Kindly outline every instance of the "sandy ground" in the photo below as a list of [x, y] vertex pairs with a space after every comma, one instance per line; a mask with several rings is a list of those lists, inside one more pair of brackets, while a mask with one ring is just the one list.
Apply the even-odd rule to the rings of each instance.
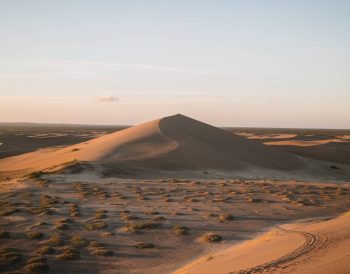
[[[171, 273], [183, 266], [196, 262], [187, 270], [205, 273], [192, 267], [202, 267], [209, 263], [216, 269], [224, 271], [249, 270], [269, 272], [271, 268], [281, 272], [292, 269], [300, 273], [314, 264], [335, 273], [331, 268], [335, 259], [347, 272], [346, 258], [336, 255], [342, 253], [348, 257], [347, 245], [348, 235], [337, 225], [299, 224], [285, 225], [298, 220], [333, 217], [350, 209], [350, 168], [348, 155], [344, 149], [348, 142], [326, 144], [308, 147], [294, 146], [267, 146], [263, 144], [265, 138], [248, 139], [180, 115], [174, 115], [61, 148], [48, 148], [0, 160], [0, 272], [15, 273], [93, 273]], [[314, 158], [296, 156], [284, 147], [302, 148], [304, 153], [307, 149], [323, 147], [330, 148], [331, 152], [321, 153], [322, 157], [313, 150], [310, 155], [318, 155]], [[313, 243], [318, 232], [330, 235], [327, 239], [331, 239], [328, 249], [318, 248], [318, 242]], [[300, 137], [268, 134], [272, 141]], [[29, 138], [64, 138], [37, 132]], [[235, 246], [230, 246], [255, 238], [265, 231], [269, 232], [252, 241]], [[233, 259], [241, 262], [232, 269], [229, 264]], [[305, 254], [312, 264], [301, 264]], [[335, 251], [334, 255], [322, 259], [329, 250]], [[344, 218], [338, 224], [348, 225]], [[336, 165], [329, 160], [337, 160]]]
[[323, 220], [279, 226], [255, 239], [236, 245], [218, 253], [207, 255], [197, 260], [175, 272], [177, 274], [187, 274], [236, 273], [311, 273], [350, 273], [350, 213], [346, 213], [337, 218], [325, 221]]
[[[17, 184], [16, 179], [4, 182], [1, 197], [0, 230], [3, 236], [1, 240], [1, 248], [14, 248], [15, 252], [21, 255], [21, 259], [2, 268], [2, 271], [14, 271], [21, 274], [30, 261], [40, 255], [45, 257], [51, 273], [171, 273], [187, 262], [194, 260], [199, 256], [212, 253], [231, 245], [251, 238], [275, 225], [281, 225], [300, 219], [328, 216], [333, 216], [350, 209], [350, 184], [317, 183], [273, 180], [208, 180], [174, 179], [152, 180], [104, 178], [93, 172], [84, 172], [77, 174], [45, 174], [35, 177], [20, 179], [21, 183]], [[209, 231], [222, 237], [222, 241], [211, 243], [198, 240]], [[27, 232], [39, 232], [43, 235], [37, 239], [28, 238]], [[79, 256], [64, 259], [68, 250]], [[103, 227], [90, 228], [96, 222], [102, 222]], [[59, 236], [60, 244], [49, 240]], [[98, 255], [96, 245], [105, 252]], [[81, 237], [77, 245], [75, 237]], [[229, 213], [233, 218], [226, 218]], [[45, 248], [51, 249], [42, 253]], [[9, 236], [4, 234], [8, 230]]]

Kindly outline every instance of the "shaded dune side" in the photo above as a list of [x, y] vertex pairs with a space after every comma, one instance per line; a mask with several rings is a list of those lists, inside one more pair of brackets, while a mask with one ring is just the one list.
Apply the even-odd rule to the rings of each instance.
[[96, 138], [86, 142], [62, 148], [41, 150], [0, 160], [0, 171], [5, 171], [26, 169], [35, 170], [48, 168], [76, 160], [83, 161], [98, 162], [110, 167], [127, 167], [135, 169], [160, 170], [179, 170], [202, 169], [233, 170], [239, 170], [247, 167], [256, 166], [274, 169], [289, 170], [300, 168], [302, 164], [294, 155], [279, 151], [273, 148], [226, 131], [178, 114], [149, 122], [133, 127]]
[[173, 116], [165, 117], [159, 121], [159, 128], [166, 136], [174, 140], [178, 145], [177, 149], [170, 152], [167, 156], [176, 159], [183, 163], [188, 163], [191, 168], [210, 168], [234, 170], [243, 168], [251, 165], [274, 169], [291, 170], [301, 168], [303, 165], [299, 159], [293, 155], [267, 146], [253, 140], [249, 140], [243, 137], [213, 126], [198, 121], [179, 114]]

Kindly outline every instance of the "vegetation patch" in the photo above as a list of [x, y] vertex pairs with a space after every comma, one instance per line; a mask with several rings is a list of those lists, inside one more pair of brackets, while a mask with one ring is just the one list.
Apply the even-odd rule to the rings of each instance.
[[107, 227], [107, 223], [103, 221], [96, 221], [89, 223], [85, 224], [85, 228], [89, 230], [98, 230], [103, 229]]
[[11, 248], [4, 248], [0, 250], [0, 267], [4, 267], [13, 266], [21, 262], [22, 258], [22, 254], [18, 253], [15, 249]]
[[49, 255], [54, 253], [56, 251], [49, 245], [45, 245], [47, 246], [43, 246], [39, 248], [36, 251], [35, 249], [35, 254], [42, 255]]
[[208, 232], [206, 233], [200, 237], [200, 241], [209, 243], [216, 242], [220, 242], [222, 239], [222, 237], [217, 234], [216, 234], [212, 232]]
[[28, 239], [39, 239], [43, 238], [44, 234], [41, 232], [37, 232], [29, 231], [31, 232], [27, 232], [26, 235]]
[[137, 243], [133, 246], [140, 249], [144, 249], [153, 248], [155, 247], [154, 244], [150, 243], [141, 242]]
[[218, 217], [219, 221], [222, 223], [226, 221], [229, 221], [234, 219], [234, 217], [230, 214], [220, 214]]
[[179, 236], [183, 235], [187, 235], [188, 234], [188, 230], [190, 230], [186, 227], [181, 225], [175, 225], [173, 228], [173, 230], [175, 234], [175, 235]]

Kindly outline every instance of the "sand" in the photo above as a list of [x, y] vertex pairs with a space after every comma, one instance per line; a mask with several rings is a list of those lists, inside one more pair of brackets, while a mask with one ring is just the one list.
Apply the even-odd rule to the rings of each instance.
[[337, 138], [337, 139], [317, 140], [306, 141], [304, 140], [294, 140], [278, 141], [274, 141], [264, 142], [265, 145], [280, 146], [302, 146], [306, 147], [313, 146], [317, 146], [326, 144], [331, 143], [338, 143], [349, 142], [349, 140], [347, 139], [343, 139]]
[[206, 255], [175, 272], [177, 274], [197, 274], [226, 273], [230, 272], [235, 273], [250, 273], [254, 272], [275, 273], [350, 273], [350, 212], [337, 218], [326, 221], [320, 221], [287, 225], [276, 228], [265, 234], [257, 238], [229, 248], [218, 253]]
[[120, 167], [153, 171], [158, 170], [202, 170], [206, 169], [223, 170], [240, 170], [253, 167], [261, 167], [276, 170], [294, 170], [302, 168], [305, 164], [292, 154], [264, 145], [260, 143], [192, 119], [182, 115], [174, 115], [149, 122], [90, 140], [86, 142], [62, 148], [44, 149], [29, 153], [0, 160], [0, 171], [21, 170], [42, 170], [77, 160], [97, 163], [114, 168]]

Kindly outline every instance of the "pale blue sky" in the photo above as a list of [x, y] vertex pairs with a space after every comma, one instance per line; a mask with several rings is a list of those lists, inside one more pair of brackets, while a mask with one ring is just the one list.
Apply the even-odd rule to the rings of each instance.
[[350, 128], [350, 1], [295, 0], [283, 1], [276, 0], [186, 1], [143, 1], [35, 0], [0, 0], [0, 121], [22, 121], [113, 124], [132, 124], [176, 113], [182, 113], [216, 125], [239, 126], [295, 127]]

